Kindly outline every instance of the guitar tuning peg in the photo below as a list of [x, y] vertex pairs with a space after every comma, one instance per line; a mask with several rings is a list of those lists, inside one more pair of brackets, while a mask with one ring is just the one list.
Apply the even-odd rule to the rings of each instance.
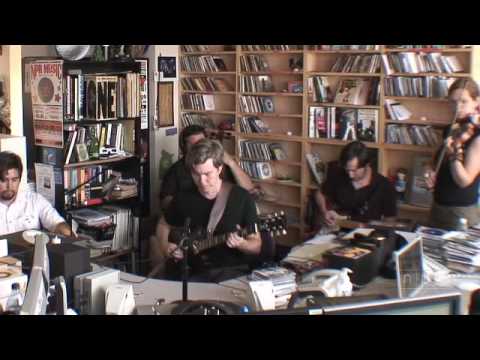
[[287, 232], [284, 228], [282, 231], [282, 235], [286, 235], [287, 233]]

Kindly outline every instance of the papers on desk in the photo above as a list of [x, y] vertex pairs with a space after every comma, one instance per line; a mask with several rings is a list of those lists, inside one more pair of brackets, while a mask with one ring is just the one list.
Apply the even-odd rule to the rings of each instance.
[[[294, 271], [285, 268], [283, 267], [275, 266], [262, 269], [258, 269], [253, 271], [250, 277], [251, 282], [250, 287], [254, 296], [260, 297], [265, 296], [265, 298], [267, 293], [273, 293], [274, 298], [270, 300], [259, 299], [262, 305], [262, 309], [266, 310], [265, 306], [270, 307], [273, 299], [275, 307], [281, 307], [287, 305], [292, 293], [297, 290], [296, 279], [296, 275]], [[265, 281], [272, 283], [271, 287], [266, 285]], [[258, 285], [254, 283], [259, 282]]]
[[281, 263], [293, 266], [299, 272], [309, 271], [314, 268], [319, 266], [322, 261], [322, 257], [325, 252], [330, 249], [339, 246], [335, 243], [336, 235], [318, 235], [310, 240], [292, 249], [288, 255], [283, 259]]

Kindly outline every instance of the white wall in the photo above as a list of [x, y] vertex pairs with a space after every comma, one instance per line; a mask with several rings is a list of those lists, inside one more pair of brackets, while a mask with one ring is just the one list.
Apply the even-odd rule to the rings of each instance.
[[[179, 45], [156, 45], [150, 47], [148, 53], [150, 68], [150, 74], [154, 74], [157, 70], [158, 57], [163, 56], [173, 56], [177, 57], [177, 77], [174, 83], [174, 125], [177, 129], [177, 134], [172, 136], [166, 136], [166, 130], [172, 128], [156, 128], [153, 120], [151, 125], [150, 138], [150, 159], [151, 204], [151, 212], [152, 216], [158, 215], [160, 211], [159, 196], [161, 181], [159, 174], [159, 166], [161, 158], [162, 149], [174, 155], [173, 162], [178, 159], [178, 144], [179, 120], [179, 92], [178, 88], [179, 70], [179, 63], [178, 59], [179, 49]], [[157, 92], [155, 78], [151, 75], [149, 84], [150, 94], [150, 118], [153, 119], [156, 112], [155, 109]]]

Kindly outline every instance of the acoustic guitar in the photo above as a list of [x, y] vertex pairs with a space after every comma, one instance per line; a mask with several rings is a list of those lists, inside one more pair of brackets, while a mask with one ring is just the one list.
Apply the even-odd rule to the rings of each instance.
[[[281, 211], [277, 212], [259, 215], [257, 222], [243, 229], [236, 231], [238, 235], [244, 238], [252, 234], [266, 231], [273, 237], [287, 234], [287, 222], [285, 213]], [[227, 233], [214, 235], [206, 231], [206, 229], [198, 229], [188, 235], [188, 238], [191, 242], [191, 248], [195, 256], [206, 250], [210, 249], [226, 242], [231, 233]], [[175, 228], [170, 232], [169, 241], [177, 244], [181, 247], [187, 244], [183, 243], [186, 239], [183, 228]]]

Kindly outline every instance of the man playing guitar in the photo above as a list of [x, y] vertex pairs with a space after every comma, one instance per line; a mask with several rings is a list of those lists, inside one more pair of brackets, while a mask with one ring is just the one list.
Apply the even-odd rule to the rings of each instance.
[[[193, 145], [186, 157], [186, 164], [192, 175], [195, 185], [195, 189], [177, 194], [157, 225], [156, 234], [151, 240], [151, 258], [154, 265], [159, 264], [169, 259], [176, 261], [177, 265], [184, 255], [178, 244], [171, 242], [169, 238], [172, 227], [183, 227], [187, 217], [191, 219], [191, 229], [206, 229], [210, 219], [210, 214], [219, 195], [226, 186], [220, 176], [223, 166], [224, 151], [220, 143], [214, 140], [204, 139]], [[260, 254], [262, 242], [259, 232], [254, 232], [242, 238], [236, 231], [240, 228], [250, 228], [258, 221], [254, 201], [247, 191], [236, 185], [231, 185], [223, 213], [213, 231], [213, 235], [229, 234], [225, 237], [226, 242], [206, 250], [191, 259], [190, 267], [191, 280], [202, 281], [219, 281], [219, 278], [212, 278], [212, 270], [220, 268], [233, 267], [245, 264]], [[179, 271], [172, 271], [167, 265], [167, 277], [178, 279]], [[182, 266], [176, 266], [177, 270]]]

